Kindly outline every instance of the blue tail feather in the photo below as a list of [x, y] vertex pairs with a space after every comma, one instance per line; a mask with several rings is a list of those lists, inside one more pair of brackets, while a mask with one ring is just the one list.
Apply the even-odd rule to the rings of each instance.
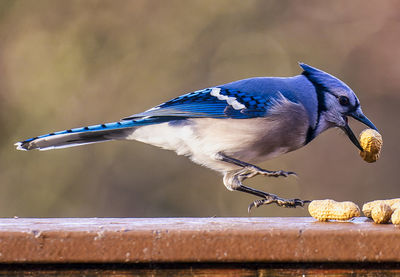
[[165, 117], [163, 118], [142, 118], [131, 120], [124, 120], [116, 122], [100, 124], [76, 128], [50, 133], [25, 140], [15, 144], [19, 150], [25, 150], [38, 149], [43, 150], [68, 147], [78, 145], [98, 142], [115, 139], [123, 139], [132, 132], [136, 127], [169, 121], [172, 119]]
[[137, 126], [133, 120], [132, 120], [127, 121], [115, 122], [110, 123], [100, 124], [82, 127], [65, 130], [46, 134], [31, 138], [20, 142], [21, 143], [27, 143], [33, 141], [33, 140], [52, 136], [57, 135], [86, 132], [95, 131], [99, 131], [116, 129], [130, 127]]

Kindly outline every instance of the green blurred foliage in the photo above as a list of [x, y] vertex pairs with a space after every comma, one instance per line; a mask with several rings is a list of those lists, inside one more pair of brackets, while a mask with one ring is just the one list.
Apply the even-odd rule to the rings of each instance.
[[[55, 0], [13, 1], [0, 0], [0, 7], [0, 149], [0, 216], [49, 217], [144, 217], [175, 216], [247, 216], [247, 206], [255, 197], [226, 190], [219, 175], [170, 152], [136, 142], [112, 142], [54, 151], [16, 152], [13, 142], [57, 130], [113, 121], [144, 110], [183, 93], [251, 76], [292, 76], [301, 72], [296, 62], [302, 61], [330, 72], [348, 83], [359, 96], [366, 114], [380, 128], [385, 144], [381, 160], [374, 164], [368, 164], [361, 160], [356, 149], [340, 131], [329, 130], [303, 149], [260, 165], [265, 168], [292, 170], [299, 174], [299, 178], [269, 179], [258, 177], [248, 182], [251, 186], [283, 196], [310, 199], [333, 198], [339, 200], [352, 200], [360, 204], [368, 200], [400, 196], [397, 174], [400, 156], [398, 119], [400, 115], [400, 6], [398, 1], [333, 1], [195, 0], [67, 1]], [[305, 216], [306, 209], [284, 209], [270, 206], [257, 209], [252, 216]], [[355, 122], [350, 122], [357, 132], [365, 127]]]

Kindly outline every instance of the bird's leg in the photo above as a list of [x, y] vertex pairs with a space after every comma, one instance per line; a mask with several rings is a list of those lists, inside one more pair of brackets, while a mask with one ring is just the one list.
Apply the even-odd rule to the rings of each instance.
[[241, 176], [247, 174], [247, 178], [250, 178], [255, 176], [260, 175], [271, 177], [287, 177], [290, 175], [297, 175], [295, 172], [278, 170], [279, 171], [271, 171], [260, 168], [252, 164], [247, 163], [234, 158], [228, 156], [220, 152], [217, 154], [217, 158], [222, 161], [229, 163], [234, 164], [243, 168], [244, 169], [246, 169], [247, 173], [242, 172]]
[[304, 204], [309, 203], [309, 200], [291, 199], [285, 199], [277, 196], [277, 195], [265, 192], [248, 187], [243, 185], [242, 181], [255, 176], [259, 174], [264, 175], [277, 177], [280, 176], [285, 176], [290, 175], [279, 175], [275, 174], [269, 175], [261, 172], [266, 172], [271, 173], [271, 171], [267, 171], [259, 168], [255, 166], [227, 156], [223, 154], [218, 154], [221, 161], [232, 163], [236, 165], [242, 166], [242, 169], [225, 173], [224, 178], [224, 183], [226, 187], [230, 190], [240, 191], [261, 197], [262, 199], [257, 200], [251, 203], [248, 208], [248, 213], [254, 207], [258, 207], [262, 205], [265, 205], [274, 203], [282, 207], [294, 208], [298, 206], [304, 206]]

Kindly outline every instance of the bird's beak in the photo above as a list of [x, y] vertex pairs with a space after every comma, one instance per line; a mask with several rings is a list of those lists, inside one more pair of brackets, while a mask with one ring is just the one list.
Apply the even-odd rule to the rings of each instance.
[[[357, 109], [357, 110], [348, 114], [348, 116], [350, 116], [359, 121], [363, 123], [367, 126], [377, 131], [379, 131], [378, 130], [374, 124], [362, 113], [361, 109]], [[343, 130], [356, 147], [363, 151], [363, 149], [360, 144], [357, 138], [349, 126], [347, 120], [345, 126], [342, 127]]]

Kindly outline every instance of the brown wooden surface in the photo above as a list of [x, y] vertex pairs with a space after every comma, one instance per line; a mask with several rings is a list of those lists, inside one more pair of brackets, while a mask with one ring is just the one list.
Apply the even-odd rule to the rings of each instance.
[[0, 263], [80, 263], [105, 262], [109, 263], [130, 262], [188, 262], [192, 263], [201, 262], [400, 262], [400, 228], [393, 225], [377, 225], [365, 218], [359, 218], [351, 222], [317, 222], [311, 218], [261, 218], [74, 218], [28, 219], [24, 218], [0, 219]]

